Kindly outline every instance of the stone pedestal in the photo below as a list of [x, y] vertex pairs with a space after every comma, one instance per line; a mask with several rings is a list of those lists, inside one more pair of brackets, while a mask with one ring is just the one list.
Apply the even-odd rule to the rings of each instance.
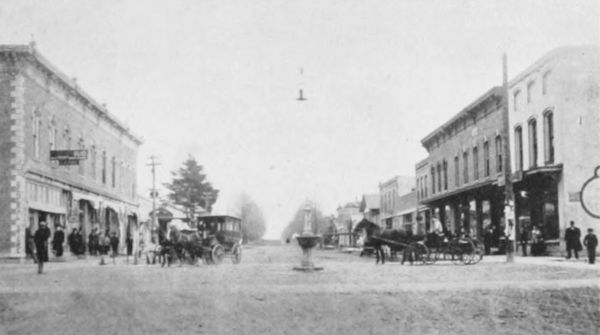
[[311, 251], [313, 247], [317, 244], [321, 237], [319, 236], [307, 235], [297, 237], [298, 244], [299, 244], [303, 251], [303, 256], [299, 267], [292, 268], [297, 271], [311, 272], [323, 270], [323, 267], [316, 267], [312, 261], [311, 256]]

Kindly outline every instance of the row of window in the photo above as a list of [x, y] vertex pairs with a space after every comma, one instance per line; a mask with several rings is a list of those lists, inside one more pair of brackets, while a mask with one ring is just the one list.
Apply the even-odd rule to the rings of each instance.
[[[436, 164], [432, 164], [429, 175], [430, 179], [430, 186], [428, 183], [428, 174], [417, 178], [417, 195], [419, 199], [428, 197], [429, 186], [432, 194], [448, 190], [448, 161], [445, 159]], [[480, 162], [479, 147], [475, 146], [470, 150], [465, 150], [462, 154], [462, 183], [466, 184], [470, 182], [471, 174], [474, 182], [480, 179]], [[491, 156], [488, 140], [483, 142], [483, 177], [490, 177], [491, 169]], [[503, 151], [502, 138], [499, 134], [495, 139], [496, 165], [496, 172], [502, 172], [503, 168]], [[454, 158], [454, 177], [455, 187], [459, 187], [461, 183], [460, 157], [457, 154]]]
[[[534, 97], [534, 93], [537, 87], [536, 82], [532, 80], [528, 82], [526, 89], [527, 89], [526, 101], [528, 104], [533, 102]], [[542, 79], [542, 95], [546, 95], [549, 90], [549, 81], [551, 72], [548, 70], [543, 74]], [[516, 90], [513, 94], [513, 100], [514, 102], [513, 107], [514, 111], [519, 111], [522, 103], [521, 99], [522, 93], [521, 95], [521, 90]]]
[[[78, 165], [78, 173], [83, 176], [87, 174], [91, 179], [96, 180], [105, 185], [109, 184], [113, 188], [117, 188], [126, 193], [130, 192], [131, 196], [135, 196], [135, 176], [130, 165], [126, 164], [122, 161], [117, 164], [117, 158], [113, 155], [109, 162], [108, 154], [106, 150], [101, 151], [94, 144], [89, 147], [87, 160], [80, 161]], [[48, 121], [48, 160], [49, 158], [49, 152], [53, 150], [69, 150], [74, 149], [72, 146], [72, 136], [70, 128], [67, 124], [62, 134], [63, 139], [62, 143], [62, 147], [59, 147], [57, 139], [59, 130], [53, 117]], [[41, 150], [41, 139], [43, 132], [42, 118], [36, 110], [32, 118], [32, 139], [33, 157], [40, 160]], [[82, 136], [77, 143], [77, 149], [86, 150], [86, 145]], [[98, 157], [100, 151], [100, 175], [98, 175]], [[89, 172], [86, 174], [86, 165], [89, 165]], [[53, 161], [52, 164], [57, 164]]]
[[[544, 160], [545, 164], [554, 164], [554, 128], [553, 115], [552, 111], [548, 111], [543, 114], [544, 128]], [[537, 120], [533, 118], [528, 121], [528, 139], [529, 167], [533, 168], [537, 166], [538, 156], [538, 145], [537, 124]], [[514, 130], [515, 142], [515, 163], [516, 171], [523, 171], [523, 130], [521, 126], [517, 126]]]

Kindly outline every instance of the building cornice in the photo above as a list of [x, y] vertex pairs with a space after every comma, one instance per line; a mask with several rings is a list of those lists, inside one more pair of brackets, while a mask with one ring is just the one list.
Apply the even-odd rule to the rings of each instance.
[[4, 55], [13, 58], [17, 58], [25, 60], [29, 62], [37, 68], [46, 73], [49, 79], [57, 83], [61, 86], [68, 92], [81, 99], [84, 105], [124, 134], [131, 140], [139, 146], [143, 143], [142, 139], [138, 136], [133, 134], [130, 129], [109, 112], [105, 105], [100, 104], [77, 85], [76, 81], [70, 78], [63, 73], [38, 52], [33, 45], [0, 45], [0, 55]]

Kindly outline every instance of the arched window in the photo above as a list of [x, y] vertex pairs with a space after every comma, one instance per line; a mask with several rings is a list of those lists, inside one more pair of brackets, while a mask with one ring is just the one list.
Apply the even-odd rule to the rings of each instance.
[[106, 171], [107, 167], [107, 156], [106, 151], [103, 151], [102, 154], [102, 169], [101, 173], [102, 183], [106, 185], [107, 179]]
[[435, 194], [436, 187], [436, 183], [435, 180], [436, 176], [435, 167], [431, 167], [431, 186], [432, 194]]
[[547, 111], [544, 115], [544, 142], [545, 164], [554, 164], [554, 140], [553, 117], [553, 111]]
[[455, 187], [458, 187], [460, 184], [460, 174], [459, 161], [459, 157], [457, 154], [454, 159], [455, 174], [454, 179], [455, 177]]
[[527, 88], [527, 103], [531, 103], [533, 100], [534, 93], [535, 87], [535, 81], [532, 81], [528, 83]]
[[111, 165], [111, 184], [113, 188], [116, 186], [116, 161], [115, 156], [112, 156]]
[[441, 165], [439, 162], [437, 165], [437, 170], [438, 188], [438, 192], [441, 192], [442, 190], [442, 176]]
[[40, 132], [42, 123], [41, 119], [37, 110], [35, 110], [32, 119], [32, 141], [33, 157], [37, 159], [40, 155]]
[[551, 71], [546, 71], [543, 76], [542, 79], [542, 94], [547, 94], [549, 90], [549, 83]]
[[95, 145], [91, 145], [90, 150], [90, 158], [89, 156], [90, 162], [90, 174], [91, 178], [95, 180], [96, 179], [97, 163], [97, 150]]
[[479, 178], [479, 161], [478, 148], [476, 145], [473, 149], [473, 172], [474, 180], [478, 180]]
[[529, 165], [531, 169], [537, 166], [538, 153], [537, 134], [537, 123], [535, 119], [531, 119], [528, 123], [529, 135]]
[[469, 154], [468, 151], [464, 151], [463, 154], [463, 181], [465, 184], [469, 182], [468, 162], [468, 158]]
[[496, 158], [497, 172], [502, 172], [503, 166], [503, 150], [502, 139], [500, 135], [497, 135], [495, 140], [496, 148]]
[[523, 169], [523, 151], [522, 132], [522, 128], [521, 126], [517, 126], [514, 131], [515, 143], [515, 163], [516, 171], [522, 171]]
[[489, 142], [486, 140], [483, 145], [484, 167], [484, 176], [487, 177], [490, 175], [490, 157]]
[[[80, 174], [83, 175], [85, 174], [85, 165], [86, 161], [84, 160], [80, 160], [78, 165], [78, 169]], [[79, 139], [78, 144], [78, 149], [83, 150], [85, 150], [85, 143], [82, 135]]]
[[51, 117], [49, 121], [48, 127], [49, 141], [48, 139], [49, 145], [49, 150], [56, 150], [57, 144], [56, 146], [57, 135], [57, 131], [56, 122], [54, 117]]
[[516, 90], [513, 94], [513, 109], [515, 112], [519, 110], [520, 108], [521, 101], [520, 95], [521, 97], [520, 90]]
[[444, 190], [447, 190], [448, 188], [448, 164], [446, 160], [444, 160], [443, 163], [443, 172], [444, 186]]

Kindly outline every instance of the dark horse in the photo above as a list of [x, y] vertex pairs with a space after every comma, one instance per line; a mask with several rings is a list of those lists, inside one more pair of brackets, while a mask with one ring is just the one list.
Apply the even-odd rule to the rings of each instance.
[[411, 246], [416, 242], [423, 240], [423, 236], [414, 236], [411, 231], [404, 231], [387, 229], [383, 229], [376, 224], [365, 219], [358, 223], [354, 230], [354, 234], [359, 233], [364, 229], [366, 236], [363, 248], [368, 250], [369, 248], [373, 248], [376, 258], [376, 265], [380, 262], [385, 265], [385, 254], [383, 249], [383, 245], [389, 247], [392, 254], [399, 252], [403, 253], [402, 263], [407, 260], [412, 264], [414, 257], [414, 251]]
[[202, 256], [202, 239], [199, 232], [190, 230], [178, 230], [172, 226], [168, 240], [164, 233], [159, 235], [159, 242], [161, 246], [162, 266], [166, 264], [170, 265], [176, 261], [174, 260], [179, 260], [181, 266], [183, 260], [190, 262], [192, 264], [196, 263], [197, 259]]

